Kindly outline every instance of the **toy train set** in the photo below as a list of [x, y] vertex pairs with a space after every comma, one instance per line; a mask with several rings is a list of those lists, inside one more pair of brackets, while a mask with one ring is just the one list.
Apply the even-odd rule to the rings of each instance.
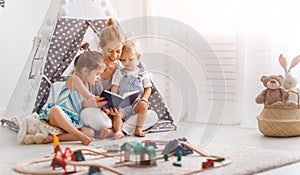
[[107, 145], [100, 151], [101, 148], [93, 149], [84, 148], [74, 149], [73, 150], [68, 147], [63, 151], [60, 147], [59, 141], [55, 135], [53, 144], [54, 150], [54, 154], [47, 158], [17, 164], [14, 168], [15, 172], [26, 174], [42, 175], [61, 174], [87, 174], [91, 175], [114, 174], [141, 174], [147, 172], [147, 174], [192, 174], [208, 170], [214, 168], [225, 166], [231, 163], [231, 159], [220, 156], [206, 154], [190, 144], [189, 144], [185, 138], [181, 139], [175, 139], [170, 141], [152, 140], [146, 140], [139, 142], [132, 141], [123, 143], [122, 145]]

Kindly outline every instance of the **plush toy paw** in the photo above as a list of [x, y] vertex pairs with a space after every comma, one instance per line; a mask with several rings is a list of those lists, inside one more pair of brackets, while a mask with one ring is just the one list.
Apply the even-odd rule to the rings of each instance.
[[285, 104], [288, 106], [297, 106], [298, 104], [296, 102], [292, 101], [289, 101]]
[[24, 144], [34, 144], [35, 142], [34, 135], [26, 135], [25, 139], [24, 140]]
[[282, 101], [278, 101], [274, 103], [269, 106], [283, 106], [283, 102]]
[[36, 144], [42, 144], [44, 140], [44, 136], [40, 133], [36, 133], [38, 134], [34, 135], [34, 140]]
[[257, 96], [255, 100], [257, 104], [263, 104], [264, 102], [264, 97], [258, 96]]

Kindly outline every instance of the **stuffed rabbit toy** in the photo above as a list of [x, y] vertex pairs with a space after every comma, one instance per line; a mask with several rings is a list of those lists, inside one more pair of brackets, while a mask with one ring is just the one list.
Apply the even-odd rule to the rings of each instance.
[[[281, 54], [280, 54], [279, 58], [279, 62], [283, 69], [284, 69], [285, 73], [283, 80], [283, 84], [282, 85], [286, 90], [293, 91], [297, 93], [299, 93], [300, 91], [300, 89], [296, 87], [297, 83], [297, 82], [296, 78], [292, 76], [290, 72], [292, 68], [296, 66], [299, 63], [300, 59], [300, 55], [295, 57], [292, 61], [290, 65], [289, 69], [287, 69], [287, 62], [285, 57]], [[298, 103], [298, 99], [297, 95], [293, 93], [293, 94], [291, 93], [289, 98], [289, 102], [291, 102]]]
[[44, 139], [48, 136], [49, 133], [46, 128], [42, 127], [41, 126], [39, 118], [37, 113], [33, 113], [25, 117], [25, 118], [20, 127], [20, 129], [17, 136], [17, 142], [20, 144], [39, 144], [43, 143]]

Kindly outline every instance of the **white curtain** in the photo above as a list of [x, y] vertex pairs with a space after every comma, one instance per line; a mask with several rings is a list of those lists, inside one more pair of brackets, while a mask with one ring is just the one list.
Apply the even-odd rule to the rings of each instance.
[[[168, 0], [160, 1], [158, 0], [146, 1], [133, 0], [127, 1], [125, 5], [132, 8], [123, 8], [126, 2], [113, 0], [113, 5], [121, 20], [145, 16], [156, 16], [165, 17], [179, 21], [197, 31], [200, 35], [204, 37], [218, 58], [223, 72], [225, 83], [225, 94], [221, 123], [226, 124], [240, 124], [245, 127], [256, 127], [256, 117], [262, 109], [262, 105], [255, 104], [255, 98], [264, 88], [260, 81], [260, 77], [265, 74], [284, 74], [280, 66], [277, 59], [280, 53], [284, 54], [290, 63], [290, 60], [300, 53], [300, 34], [298, 34], [300, 28], [298, 8], [300, 4], [297, 0], [291, 0], [287, 1], [281, 0], [250, 1], [230, 0], [226, 1], [216, 0], [209, 1], [201, 0], [197, 1], [191, 0], [182, 1], [176, 0]], [[167, 101], [178, 120], [186, 120], [194, 122], [207, 122], [211, 116], [204, 112], [206, 116], [194, 116], [192, 111], [196, 107], [200, 108], [206, 105], [214, 94], [211, 94], [209, 80], [205, 81], [205, 76], [197, 76], [196, 79], [206, 85], [197, 85], [198, 96], [189, 95], [188, 101], [184, 101], [182, 97], [185, 93], [185, 89], [180, 89], [180, 84], [184, 81], [176, 80], [168, 82], [167, 78], [157, 77], [161, 82], [159, 87], [163, 87], [162, 90], [166, 96]], [[195, 69], [190, 63], [193, 62], [193, 58], [185, 48], [180, 48], [160, 39], [142, 41], [144, 50], [164, 48], [173, 59], [180, 58], [184, 61], [179, 62], [187, 69]], [[216, 71], [204, 66], [198, 68], [199, 74], [204, 74], [208, 71]], [[298, 78], [300, 64], [291, 72]], [[193, 106], [193, 98], [199, 98], [200, 106]], [[210, 112], [216, 109], [211, 105]]]
[[[256, 126], [256, 117], [264, 106], [259, 105], [254, 102], [255, 97], [265, 88], [260, 81], [261, 75], [284, 74], [283, 70], [280, 66], [278, 59], [279, 54], [284, 54], [287, 58], [289, 64], [295, 56], [300, 54], [300, 48], [299, 41], [300, 37], [299, 33], [300, 25], [296, 22], [300, 15], [299, 14], [297, 9], [300, 5], [300, 1], [287, 1], [279, 0], [277, 1], [253, 1], [242, 4], [237, 12], [239, 16], [237, 23], [238, 53], [240, 62], [239, 67], [241, 67], [240, 72], [241, 77], [238, 82], [240, 84], [241, 88], [238, 99], [240, 99], [240, 108], [241, 126], [251, 127]], [[292, 72], [299, 82], [299, 65], [292, 70]]]

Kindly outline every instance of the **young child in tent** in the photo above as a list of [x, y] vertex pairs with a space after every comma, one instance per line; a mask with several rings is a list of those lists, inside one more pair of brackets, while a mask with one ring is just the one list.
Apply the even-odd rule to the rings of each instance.
[[[95, 139], [91, 138], [94, 136], [93, 130], [88, 128], [83, 127], [83, 123], [79, 116], [80, 112], [82, 108], [82, 103], [83, 99], [93, 99], [95, 107], [104, 105], [108, 102], [103, 101], [97, 102], [101, 100], [90, 93], [87, 87], [88, 84], [95, 84], [97, 77], [98, 73], [105, 69], [105, 65], [101, 53], [94, 51], [90, 51], [88, 48], [88, 44], [86, 44], [81, 47], [86, 51], [75, 58], [74, 65], [75, 69], [70, 75], [58, 96], [56, 103], [50, 103], [45, 109], [40, 111], [40, 119], [43, 119], [47, 121], [52, 125], [61, 128], [68, 133], [57, 136], [61, 141], [76, 140], [80, 140], [82, 144], [87, 145]], [[53, 140], [52, 136], [48, 136], [44, 141], [44, 143], [52, 142]], [[103, 104], [96, 104], [101, 103]]]
[[[140, 137], [144, 137], [145, 135], [142, 129], [148, 110], [149, 105], [148, 103], [148, 99], [151, 93], [151, 89], [152, 85], [151, 80], [152, 74], [148, 72], [141, 68], [140, 63], [140, 59], [141, 55], [139, 50], [139, 43], [135, 40], [127, 40], [124, 44], [120, 61], [123, 63], [124, 68], [116, 70], [113, 76], [112, 82], [112, 86], [111, 90], [113, 93], [117, 93], [122, 96], [124, 93], [133, 91], [137, 90], [141, 92], [142, 95], [134, 102], [132, 106], [125, 107], [119, 110], [118, 115], [113, 115], [113, 125], [115, 133], [114, 134], [114, 139], [118, 139], [124, 137], [124, 134], [122, 130], [123, 120], [125, 121], [132, 115], [137, 114], [137, 121], [134, 132], [134, 135]], [[107, 136], [113, 131], [110, 129], [105, 129]]]

